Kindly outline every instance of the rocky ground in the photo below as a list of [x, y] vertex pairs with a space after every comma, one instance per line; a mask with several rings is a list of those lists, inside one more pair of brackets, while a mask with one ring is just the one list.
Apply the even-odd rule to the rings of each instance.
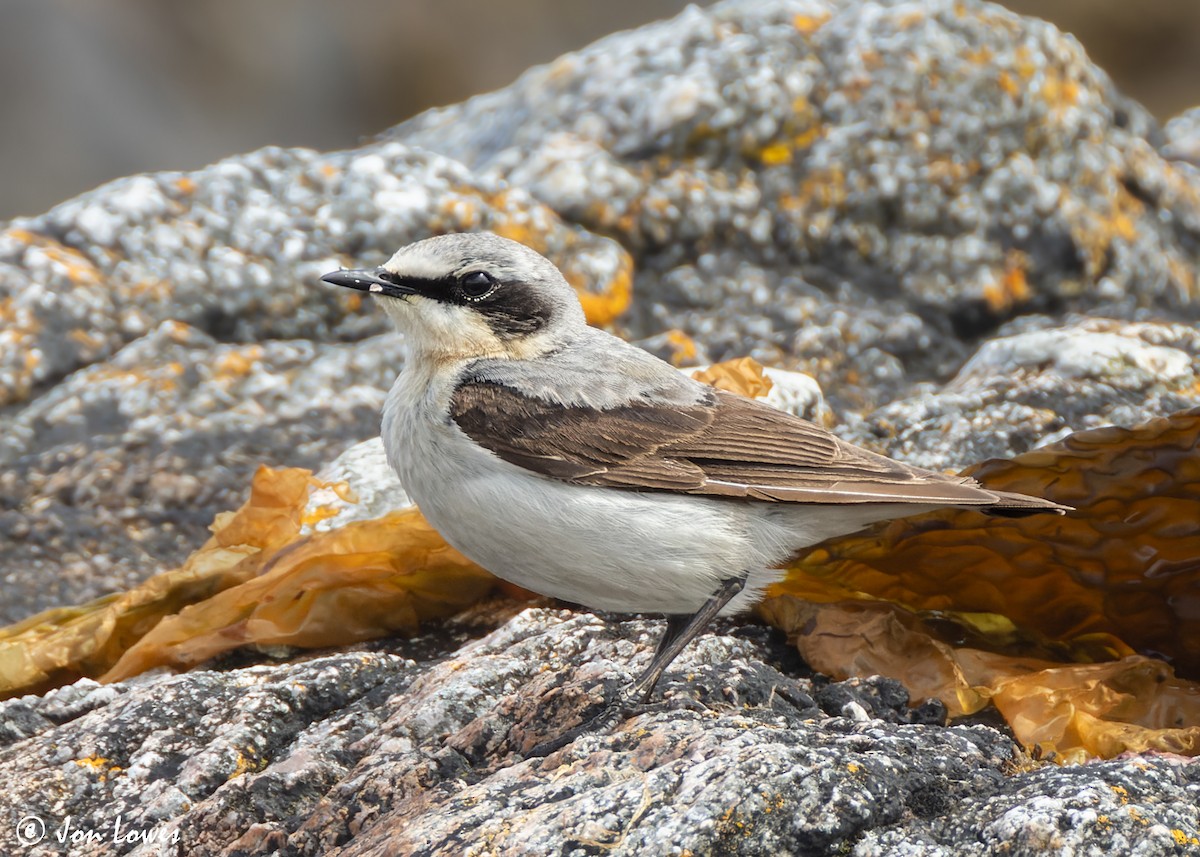
[[[528, 73], [507, 89], [416, 118], [351, 152], [264, 149], [193, 172], [129, 177], [0, 232], [0, 621], [118, 590], [183, 560], [203, 539], [214, 514], [238, 506], [257, 464], [321, 467], [377, 430], [377, 409], [404, 355], [372, 308], [316, 279], [339, 265], [375, 265], [398, 246], [437, 232], [490, 228], [546, 251], [587, 295], [589, 316], [681, 363], [744, 355], [816, 377], [842, 434], [927, 467], [959, 467], [1102, 423], [1130, 424], [1197, 404], [1200, 198], [1195, 117], [1160, 126], [1117, 91], [1068, 35], [982, 2], [729, 2], [611, 38]], [[432, 637], [286, 661], [70, 688], [0, 704], [0, 762], [11, 772], [0, 792], [7, 817], [38, 816], [49, 831], [37, 847], [21, 845], [22, 826], [0, 829], [5, 853], [570, 853], [889, 854], [1200, 853], [1200, 768], [1179, 758], [1133, 758], [1068, 768], [1033, 764], [990, 724], [942, 726], [937, 710], [909, 708], [896, 686], [875, 680], [831, 684], [807, 673], [781, 641], [754, 627], [721, 629], [687, 652], [665, 682], [666, 702], [607, 735], [584, 738], [543, 761], [522, 757], [634, 671], [652, 643], [644, 620], [608, 626], [588, 615], [540, 608], [441, 629]], [[159, 842], [111, 841], [115, 820]], [[70, 842], [70, 830], [105, 830], [106, 843]]]
[[[647, 660], [656, 629], [646, 620], [608, 624], [588, 614], [530, 608], [481, 639], [461, 645], [461, 628], [441, 629], [440, 636], [269, 665], [208, 670], [105, 687], [86, 681], [50, 694], [4, 704], [1, 761], [9, 772], [4, 801], [47, 822], [46, 840], [26, 854], [70, 852], [53, 840], [68, 814], [75, 829], [104, 831], [107, 840], [89, 853], [284, 854], [940, 854], [951, 855], [1085, 853], [1101, 844], [1120, 854], [1194, 854], [1200, 767], [1175, 758], [1134, 758], [1067, 768], [1031, 764], [1002, 732], [985, 724], [943, 727], [937, 706], [910, 709], [902, 688], [882, 678], [833, 683], [809, 676], [783, 641], [756, 627], [723, 627], [686, 651], [661, 688], [664, 702], [608, 735], [584, 737], [546, 759], [525, 759], [522, 753], [580, 719]], [[154, 830], [158, 843], [115, 846], [110, 841], [117, 818], [126, 831]]]

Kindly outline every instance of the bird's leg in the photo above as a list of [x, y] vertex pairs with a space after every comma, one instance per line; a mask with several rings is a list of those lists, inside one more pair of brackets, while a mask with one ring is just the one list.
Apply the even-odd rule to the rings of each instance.
[[720, 612], [744, 587], [746, 578], [730, 578], [722, 581], [720, 587], [693, 616], [669, 616], [666, 621], [666, 629], [646, 670], [608, 706], [600, 714], [556, 739], [537, 744], [527, 755], [531, 757], [543, 757], [569, 744], [582, 734], [607, 731], [635, 710], [636, 706], [648, 702], [658, 681], [669, 665], [682, 651]]
[[723, 580], [717, 592], [691, 617], [672, 615], [667, 618], [665, 632], [648, 667], [629, 688], [624, 695], [631, 702], [644, 703], [650, 700], [657, 682], [670, 664], [682, 651], [719, 613], [744, 587], [745, 578], [731, 578]]

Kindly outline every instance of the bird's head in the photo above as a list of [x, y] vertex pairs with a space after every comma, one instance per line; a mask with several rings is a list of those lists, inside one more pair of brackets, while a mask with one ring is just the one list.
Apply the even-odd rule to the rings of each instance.
[[415, 351], [436, 359], [456, 360], [489, 357], [520, 359], [546, 353], [575, 327], [586, 323], [576, 294], [552, 262], [520, 243], [488, 233], [465, 233], [437, 236], [403, 247], [378, 269], [340, 270], [321, 277], [326, 282], [374, 294]]

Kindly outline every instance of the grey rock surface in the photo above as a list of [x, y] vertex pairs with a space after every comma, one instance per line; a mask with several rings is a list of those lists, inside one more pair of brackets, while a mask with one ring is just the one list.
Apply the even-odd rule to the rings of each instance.
[[1046, 24], [977, 2], [740, 2], [734, 0], [606, 40], [529, 72], [507, 89], [416, 117], [386, 135], [451, 155], [486, 174], [507, 177], [588, 229], [617, 236], [638, 257], [638, 304], [630, 329], [642, 336], [671, 325], [698, 336], [715, 358], [748, 352], [812, 372], [835, 401], [852, 390], [878, 404], [909, 383], [944, 377], [970, 352], [973, 339], [1017, 312], [1075, 309], [1128, 317], [1147, 307], [1194, 319], [1200, 200], [1195, 182], [1156, 151], [1164, 137], [1143, 109], [1121, 97], [1075, 41]]
[[258, 341], [271, 338], [357, 339], [386, 329], [377, 315], [357, 312], [361, 300], [320, 287], [319, 276], [344, 264], [379, 264], [400, 246], [438, 232], [523, 228], [584, 283], [611, 280], [624, 258], [613, 243], [565, 225], [522, 190], [509, 190], [496, 180], [479, 180], [459, 162], [397, 144], [377, 144], [350, 151], [321, 154], [310, 150], [270, 148], [228, 159], [193, 173], [162, 173], [119, 180], [58, 206], [41, 217], [14, 219], [0, 235], [0, 301], [6, 323], [0, 346], [0, 405], [21, 401], [75, 369], [105, 359], [123, 345], [167, 320], [189, 323], [224, 341]]
[[[986, 725], [943, 727], [938, 706], [911, 709], [900, 686], [882, 679], [832, 683], [805, 676], [782, 637], [753, 626], [707, 634], [685, 652], [661, 685], [661, 702], [605, 735], [588, 735], [545, 759], [523, 757], [527, 749], [578, 722], [648, 660], [659, 628], [643, 619], [610, 625], [590, 615], [531, 607], [480, 639], [460, 644], [471, 628], [457, 628], [441, 640], [391, 641], [360, 651], [316, 656], [288, 664], [153, 676], [104, 688], [87, 681], [45, 695], [0, 703], [0, 805], [9, 813], [40, 818], [47, 838], [21, 851], [13, 827], [0, 828], [0, 848], [20, 854], [357, 855], [508, 853], [543, 854], [1001, 854], [1090, 853], [1111, 843], [1119, 853], [1165, 854], [1200, 827], [1200, 766], [1166, 758], [1131, 759], [1069, 768], [1021, 765], [1011, 738]], [[71, 829], [103, 831], [105, 842], [57, 843], [69, 816]], [[154, 841], [112, 842], [116, 819], [127, 833], [135, 831]]]
[[1075, 317], [1060, 323], [1043, 316], [1028, 316], [1010, 323], [980, 347], [949, 382], [939, 387], [928, 383], [919, 393], [875, 409], [866, 419], [851, 419], [838, 433], [857, 443], [878, 445], [890, 455], [923, 467], [955, 470], [991, 458], [1008, 458], [1056, 441], [1075, 431], [1109, 425], [1128, 427], [1195, 406], [1200, 382], [1200, 335], [1194, 325], [1175, 323], [1125, 322], [1110, 319]]
[[[1069, 36], [987, 4], [938, 0], [920, 8], [874, 0], [848, 4], [735, 0], [609, 39], [529, 73], [507, 89], [409, 121], [380, 141], [346, 153], [266, 148], [195, 172], [132, 176], [65, 203], [42, 216], [10, 222], [0, 237], [0, 419], [0, 531], [15, 547], [0, 554], [1, 619], [13, 620], [52, 604], [95, 597], [176, 562], [200, 541], [214, 512], [233, 506], [255, 464], [321, 466], [374, 432], [373, 409], [403, 360], [380, 315], [318, 285], [316, 276], [340, 264], [373, 264], [404, 243], [438, 231], [497, 229], [532, 240], [583, 286], [602, 289], [619, 279], [633, 253], [636, 301], [616, 329], [666, 354], [672, 328], [694, 337], [699, 361], [744, 355], [814, 375], [848, 437], [935, 467], [959, 467], [985, 455], [1017, 453], [1048, 433], [1154, 415], [1190, 396], [1182, 382], [1147, 404], [1125, 383], [1114, 404], [1097, 401], [1107, 387], [1048, 369], [1044, 395], [947, 383], [986, 341], [1036, 309], [1041, 328], [1060, 326], [1067, 310], [1102, 317], [1191, 323], [1200, 218], [1195, 172], [1173, 156], [1191, 132], [1184, 116], [1163, 136], [1143, 110], [1123, 99]], [[209, 343], [182, 349], [168, 340], [180, 329]], [[246, 361], [254, 367], [246, 381], [230, 382]]]
[[261, 463], [319, 468], [354, 440], [378, 434], [379, 409], [400, 360], [400, 344], [392, 333], [376, 336], [352, 345], [305, 340], [272, 340], [259, 344], [219, 343], [193, 326], [169, 320], [104, 361], [77, 371], [13, 415], [0, 442], [0, 536], [7, 544], [0, 565], [7, 573], [0, 622], [10, 622], [40, 610], [126, 589], [152, 573], [177, 566], [206, 539], [214, 516], [243, 503], [250, 477]]
[[1173, 118], [1165, 124], [1164, 131], [1167, 141], [1163, 149], [1164, 154], [1171, 158], [1185, 162], [1195, 167], [1200, 167], [1200, 108], [1193, 108]]

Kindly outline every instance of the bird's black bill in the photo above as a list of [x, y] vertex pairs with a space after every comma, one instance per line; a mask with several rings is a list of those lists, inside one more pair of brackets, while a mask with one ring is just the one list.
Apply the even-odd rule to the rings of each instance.
[[393, 274], [381, 267], [373, 270], [359, 269], [346, 269], [323, 275], [320, 279], [332, 284], [366, 292], [394, 297], [403, 297], [417, 293], [416, 289], [398, 282]]

